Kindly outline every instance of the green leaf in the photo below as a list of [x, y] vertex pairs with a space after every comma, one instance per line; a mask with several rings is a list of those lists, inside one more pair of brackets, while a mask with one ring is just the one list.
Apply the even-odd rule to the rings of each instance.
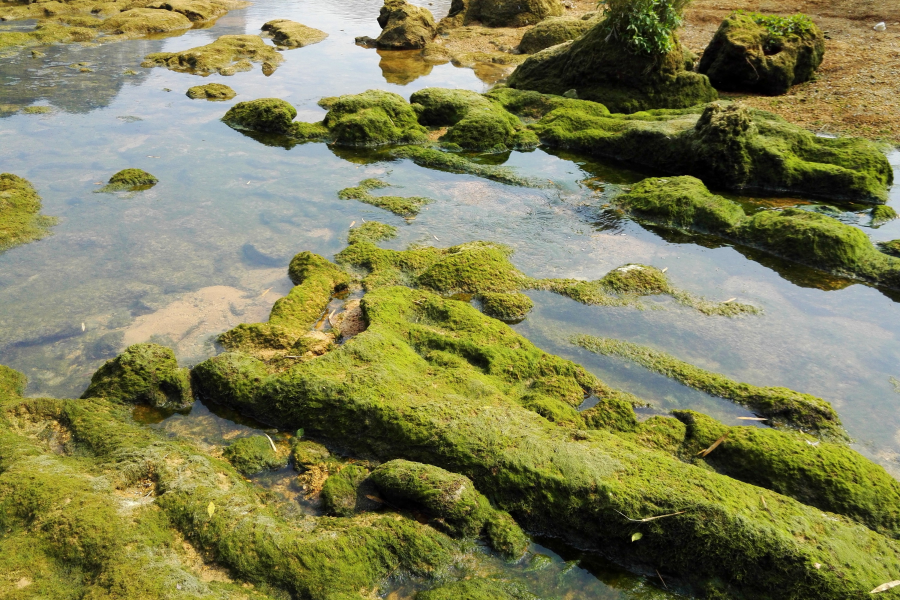
[[635, 532], [631, 537], [631, 541], [634, 542], [639, 540], [643, 537], [641, 532]]

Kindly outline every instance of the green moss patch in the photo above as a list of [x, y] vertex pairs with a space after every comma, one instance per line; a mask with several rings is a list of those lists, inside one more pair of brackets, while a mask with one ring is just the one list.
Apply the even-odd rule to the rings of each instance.
[[518, 292], [486, 292], [479, 295], [482, 305], [482, 309], [484, 313], [499, 320], [506, 322], [515, 322], [523, 320], [531, 310], [534, 305], [531, 299], [527, 296]]
[[894, 208], [884, 205], [875, 206], [871, 211], [871, 224], [873, 227], [877, 227], [898, 218], [898, 215]]
[[500, 166], [479, 164], [458, 155], [433, 148], [414, 146], [403, 146], [389, 151], [392, 157], [400, 159], [408, 159], [420, 166], [453, 173], [469, 174], [511, 185], [527, 187], [546, 187], [546, 182], [534, 178], [524, 177], [516, 173], [514, 169]]
[[358, 500], [359, 485], [367, 478], [369, 471], [363, 467], [355, 465], [347, 465], [328, 477], [323, 486], [321, 492], [322, 507], [326, 514], [342, 517], [349, 517], [355, 513]]
[[352, 228], [348, 234], [348, 243], [353, 244], [363, 242], [375, 243], [397, 237], [397, 228], [393, 226], [374, 221], [368, 221], [355, 228]]
[[210, 83], [189, 88], [185, 95], [192, 99], [223, 100], [228, 100], [236, 96], [236, 92], [230, 87], [226, 85], [217, 83]]
[[524, 33], [518, 47], [519, 51], [526, 54], [532, 54], [559, 44], [579, 38], [597, 23], [594, 18], [571, 17], [550, 17], [540, 22]]
[[203, 75], [218, 73], [222, 75], [233, 75], [237, 72], [252, 70], [252, 63], [262, 63], [263, 73], [271, 74], [284, 59], [276, 49], [266, 44], [258, 35], [223, 35], [210, 44], [178, 52], [162, 52], [148, 54], [140, 66], [148, 68], [163, 66], [175, 71]]
[[262, 27], [262, 31], [269, 32], [272, 36], [273, 42], [279, 46], [289, 48], [298, 48], [317, 43], [322, 41], [329, 36], [326, 32], [286, 19], [276, 19], [265, 23]]
[[338, 192], [338, 198], [346, 200], [357, 200], [389, 211], [400, 216], [409, 218], [417, 215], [423, 206], [433, 201], [427, 197], [374, 196], [369, 191], [375, 189], [382, 189], [391, 185], [377, 179], [370, 179], [362, 180], [358, 186], [343, 189]]
[[747, 217], [737, 203], [710, 193], [700, 181], [691, 177], [648, 178], [633, 187], [630, 192], [616, 198], [617, 205], [639, 220], [678, 229], [712, 234], [760, 249], [771, 254], [821, 270], [894, 288], [900, 287], [900, 262], [879, 251], [861, 230], [819, 213], [800, 209], [768, 210]]
[[41, 199], [34, 188], [27, 180], [9, 173], [0, 173], [0, 252], [21, 244], [37, 240], [49, 235], [49, 228], [58, 222], [55, 218], [40, 215], [41, 205]]
[[267, 470], [274, 470], [284, 467], [287, 462], [287, 458], [279, 455], [277, 451], [273, 449], [272, 444], [266, 436], [256, 435], [239, 439], [224, 449], [223, 456], [241, 473], [248, 476]]
[[141, 191], [152, 188], [159, 181], [156, 177], [140, 169], [134, 168], [128, 168], [120, 171], [111, 176], [107, 185], [95, 191], [98, 193], [109, 193], [126, 191], [131, 192]]
[[846, 439], [847, 435], [836, 412], [827, 401], [811, 395], [780, 387], [762, 387], [734, 381], [722, 375], [705, 370], [680, 360], [666, 353], [644, 346], [614, 339], [580, 335], [573, 338], [572, 342], [595, 353], [624, 358], [651, 370], [676, 380], [685, 385], [712, 395], [728, 399], [747, 407], [757, 414], [768, 418], [771, 425], [785, 425], [809, 431], [821, 436], [837, 439]]
[[147, 8], [133, 8], [105, 20], [100, 27], [103, 31], [114, 34], [122, 34], [128, 36], [142, 36], [154, 33], [161, 33], [189, 29], [193, 26], [191, 20], [179, 13], [170, 11]]

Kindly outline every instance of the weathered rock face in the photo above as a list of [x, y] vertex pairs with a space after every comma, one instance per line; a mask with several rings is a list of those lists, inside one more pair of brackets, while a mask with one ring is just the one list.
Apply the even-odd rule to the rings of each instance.
[[436, 33], [436, 27], [432, 14], [427, 9], [409, 4], [404, 0], [386, 0], [381, 10], [377, 20], [383, 31], [375, 41], [378, 48], [399, 50], [408, 49], [422, 49], [433, 39]]
[[274, 43], [279, 46], [291, 48], [297, 48], [321, 42], [329, 36], [326, 32], [292, 21], [285, 19], [276, 19], [266, 23], [261, 27], [262, 31], [270, 32]]
[[578, 98], [604, 103], [613, 112], [630, 113], [643, 110], [663, 108], [684, 108], [716, 99], [718, 95], [706, 77], [686, 70], [684, 51], [677, 38], [670, 53], [659, 57], [631, 54], [623, 44], [609, 40], [601, 21], [576, 41], [549, 48], [530, 57], [512, 73], [508, 82], [509, 87], [560, 95], [575, 89]]
[[441, 21], [441, 26], [450, 28], [477, 22], [490, 27], [520, 27], [534, 24], [548, 17], [560, 16], [565, 12], [560, 0], [453, 0], [447, 17]]
[[769, 24], [772, 18], [761, 15], [735, 13], [722, 23], [703, 55], [698, 67], [699, 72], [707, 75], [715, 88], [731, 91], [741, 90], [774, 95], [785, 93], [793, 85], [809, 80], [822, 61], [825, 50], [824, 33], [809, 20], [798, 20], [793, 33]]
[[532, 54], [559, 44], [579, 38], [592, 28], [597, 21], [593, 12], [583, 17], [553, 17], [545, 19], [530, 29], [524, 34], [518, 47], [519, 51], [526, 54]]

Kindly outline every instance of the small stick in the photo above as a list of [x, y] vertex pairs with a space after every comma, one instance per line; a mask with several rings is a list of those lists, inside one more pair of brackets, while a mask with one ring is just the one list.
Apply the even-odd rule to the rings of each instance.
[[656, 572], [659, 578], [663, 584], [665, 589], [668, 590], [667, 584], [665, 582], [658, 570], [655, 569]]
[[681, 511], [673, 513], [639, 519], [633, 519], [625, 515], [616, 509], [615, 511], [623, 517], [632, 522], [638, 522], [640, 523], [647, 522], [663, 518], [683, 514], [687, 511]]
[[277, 453], [277, 449], [272, 439], [268, 434], [264, 433], [265, 436], [268, 440], [273, 450], [273, 451]]
[[721, 444], [723, 443], [728, 436], [728, 432], [718, 439], [708, 448], [699, 452], [698, 456], [702, 457], [706, 457], [708, 455], [714, 450]]

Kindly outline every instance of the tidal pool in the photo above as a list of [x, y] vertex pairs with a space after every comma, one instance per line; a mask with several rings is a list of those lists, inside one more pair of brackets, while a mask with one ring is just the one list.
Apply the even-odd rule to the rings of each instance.
[[[299, 120], [318, 121], [325, 112], [315, 104], [320, 98], [380, 88], [405, 96], [429, 86], [487, 90], [503, 73], [487, 67], [476, 70], [422, 63], [414, 54], [382, 52], [355, 46], [353, 37], [376, 34], [380, 1], [258, 0], [249, 8], [230, 12], [211, 27], [157, 39], [49, 47], [36, 59], [28, 51], [0, 59], [0, 108], [0, 137], [0, 169], [29, 179], [44, 199], [43, 213], [62, 219], [47, 239], [0, 253], [0, 361], [29, 376], [28, 395], [78, 396], [98, 366], [131, 343], [150, 340], [173, 346], [183, 364], [191, 365], [215, 353], [214, 336], [241, 322], [264, 321], [273, 302], [291, 288], [285, 271], [292, 255], [306, 249], [330, 258], [345, 246], [348, 228], [364, 219], [396, 224], [401, 234], [385, 246], [399, 249], [413, 243], [446, 246], [474, 240], [500, 241], [514, 248], [513, 262], [529, 276], [596, 279], [624, 263], [639, 262], [666, 269], [675, 286], [714, 300], [736, 299], [762, 307], [763, 315], [737, 318], [707, 317], [662, 298], [645, 300], [645, 308], [585, 306], [548, 292], [530, 292], [536, 309], [514, 328], [547, 351], [577, 361], [614, 386], [631, 391], [652, 403], [654, 412], [693, 407], [731, 424], [749, 412], [617, 359], [597, 356], [568, 343], [573, 333], [619, 338], [655, 347], [701, 367], [756, 385], [781, 385], [820, 396], [834, 404], [860, 451], [900, 475], [900, 294], [829, 276], [709, 237], [674, 235], [646, 228], [604, 210], [610, 196], [649, 173], [544, 149], [483, 158], [548, 181], [548, 188], [522, 188], [421, 168], [408, 161], [371, 162], [367, 153], [312, 143], [285, 148], [264, 145], [224, 125], [219, 119], [237, 101], [279, 96], [297, 106]], [[285, 62], [268, 78], [259, 70], [209, 78], [139, 66], [145, 53], [189, 49], [230, 33], [257, 33], [264, 21], [289, 18], [330, 33], [322, 43], [284, 52]], [[655, 575], [631, 576], [601, 560], [544, 541], [531, 552], [550, 557], [547, 568], [507, 567], [537, 594], [570, 598], [670, 598]], [[218, 446], [262, 427], [196, 404], [190, 414], [146, 419], [204, 444]], [[411, 221], [362, 203], [337, 199], [337, 191], [376, 176], [394, 185], [391, 194], [428, 196], [435, 200]], [[900, 238], [900, 220], [872, 229], [858, 206], [825, 207], [799, 198], [739, 198], [747, 210], [796, 205], [833, 212], [879, 241]], [[130, 196], [94, 193], [114, 172], [127, 167], [143, 168], [161, 180], [155, 187]], [[235, 88], [238, 97], [226, 102], [193, 101], [184, 95], [189, 86], [218, 81]], [[24, 114], [19, 107], [49, 105], [52, 113]], [[442, 17], [450, 2], [421, 3]], [[900, 208], [900, 183], [891, 192], [889, 205]], [[889, 157], [900, 180], [900, 152]], [[90, 73], [71, 67], [79, 62], [88, 65]]]

